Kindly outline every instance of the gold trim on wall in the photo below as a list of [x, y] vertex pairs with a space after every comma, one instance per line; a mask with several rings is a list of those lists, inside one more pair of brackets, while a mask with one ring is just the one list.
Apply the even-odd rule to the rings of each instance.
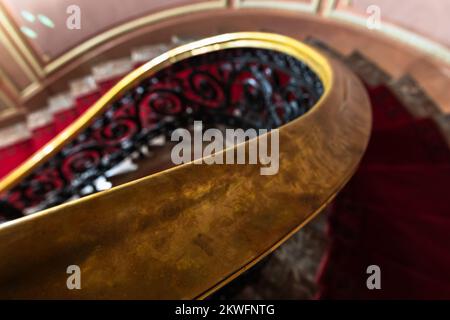
[[[36, 73], [21, 53], [18, 48], [26, 48], [26, 45], [20, 37], [13, 37], [15, 33], [18, 36], [14, 27], [9, 21], [7, 15], [3, 10], [5, 9], [0, 5], [0, 40], [14, 61], [24, 73], [24, 74], [31, 83], [26, 88], [22, 89], [11, 81], [10, 77], [4, 71], [0, 69], [0, 75], [4, 84], [18, 99], [23, 100], [26, 93], [29, 92], [29, 88], [41, 87], [40, 81]], [[38, 62], [34, 57], [30, 58], [36, 63]], [[1, 117], [5, 116], [2, 112]], [[41, 71], [43, 72], [42, 68], [40, 67]]]
[[[43, 88], [39, 78], [44, 78], [57, 70], [74, 59], [81, 56], [96, 47], [112, 39], [127, 33], [165, 19], [202, 11], [230, 8], [232, 10], [242, 8], [271, 9], [294, 11], [306, 13], [316, 16], [321, 16], [363, 27], [367, 24], [365, 17], [336, 9], [338, 0], [313, 0], [309, 3], [300, 2], [271, 0], [265, 1], [250, 0], [246, 1], [242, 0], [231, 1], [227, 0], [218, 0], [216, 1], [208, 1], [181, 6], [150, 14], [122, 24], [112, 28], [84, 42], [45, 64], [39, 56], [34, 52], [25, 39], [20, 36], [20, 31], [11, 20], [5, 8], [0, 5], [0, 27], [0, 39], [13, 58], [29, 79], [30, 83], [26, 88], [22, 89], [15, 87], [14, 91], [22, 101], [26, 101]], [[383, 21], [382, 29], [378, 32], [389, 38], [399, 41], [442, 61], [450, 65], [450, 50], [444, 46], [415, 33]], [[323, 13], [318, 10], [323, 3]], [[342, 3], [347, 4], [347, 0]], [[7, 35], [4, 30], [8, 31]]]
[[49, 62], [44, 69], [46, 74], [52, 73], [63, 65], [102, 43], [124, 34], [158, 21], [172, 17], [206, 10], [218, 9], [227, 7], [227, 0], [220, 0], [218, 1], [212, 1], [197, 3], [169, 9], [147, 15], [125, 23], [104, 32], [86, 41], [57, 58]]
[[228, 5], [228, 0], [218, 0], [198, 3], [182, 6], [165, 10], [132, 20], [104, 32], [86, 41], [44, 65], [36, 52], [33, 51], [27, 43], [20, 35], [20, 31], [11, 20], [5, 8], [0, 4], [0, 24], [8, 33], [12, 40], [0, 29], [0, 40], [5, 43], [5, 47], [10, 53], [14, 60], [25, 73], [31, 83], [27, 87], [22, 90], [15, 88], [15, 92], [22, 101], [25, 101], [43, 88], [39, 78], [44, 78], [61, 67], [65, 64], [87, 52], [95, 47], [116, 37], [161, 20], [181, 15], [207, 10], [226, 8]]
[[[377, 32], [389, 38], [399, 41], [446, 63], [450, 65], [450, 49], [443, 45], [411, 31], [393, 24], [382, 21], [382, 29]], [[273, 1], [243, 0], [237, 0], [236, 8], [258, 8], [265, 9], [269, 8], [292, 11], [293, 10], [309, 13], [315, 15], [320, 15], [319, 10], [322, 0], [312, 0], [310, 4], [300, 2], [296, 3], [292, 1], [283, 1], [271, 0]], [[324, 5], [323, 17], [348, 23], [362, 27], [366, 27], [366, 18], [361, 16], [340, 10], [336, 10], [338, 0], [328, 0]], [[344, 5], [349, 6], [352, 1], [341, 1]]]
[[[0, 108], [0, 115], [3, 116], [4, 116], [6, 111], [15, 111], [16, 107], [14, 102], [3, 92], [0, 89], [0, 103], [3, 105]], [[4, 109], [3, 107], [4, 105], [5, 107]]]
[[7, 89], [12, 92], [15, 96], [19, 97], [21, 93], [19, 92], [21, 91], [19, 87], [13, 82], [3, 69], [0, 68], [0, 82], [4, 84]]
[[[22, 69], [24, 73], [31, 82], [37, 81], [38, 79], [34, 72], [33, 72], [31, 68], [26, 62], [7, 35], [1, 27], [0, 28], [0, 40], [10, 54], [14, 61]], [[1, 21], [1, 17], [0, 15], [0, 19]]]
[[33, 82], [21, 91], [20, 98], [21, 101], [25, 101], [33, 96], [38, 92], [43, 89], [43, 88], [40, 82]]
[[236, 5], [237, 8], [241, 7], [242, 8], [273, 8], [287, 10], [291, 10], [310, 13], [314, 14], [318, 12], [321, 0], [311, 0], [310, 3], [287, 1], [273, 0], [269, 1], [247, 0], [237, 0]]
[[45, 75], [42, 65], [39, 58], [39, 55], [33, 50], [28, 42], [22, 38], [21, 34], [17, 27], [11, 20], [12, 19], [9, 15], [7, 11], [0, 2], [0, 25], [4, 28], [15, 44], [27, 63], [31, 66], [32, 72], [39, 78], [43, 78]]

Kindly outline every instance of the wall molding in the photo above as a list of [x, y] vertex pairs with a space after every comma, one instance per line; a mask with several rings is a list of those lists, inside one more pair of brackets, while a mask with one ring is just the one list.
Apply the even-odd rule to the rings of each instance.
[[10, 78], [0, 67], [0, 81], [10, 92], [16, 96], [20, 96], [20, 93], [21, 91], [16, 84], [12, 82]]
[[238, 0], [236, 3], [236, 8], [263, 8], [265, 9], [270, 8], [274, 8], [284, 10], [290, 10], [309, 13], [313, 14], [317, 13], [321, 2], [321, 0], [312, 0], [308, 3], [302, 2], [275, 0], [268, 1], [248, 0]]
[[3, 117], [8, 116], [11, 114], [15, 113], [17, 109], [15, 104], [4, 92], [0, 91], [0, 116]]
[[39, 56], [32, 48], [30, 43], [24, 39], [21, 32], [17, 27], [13, 21], [9, 14], [2, 4], [0, 2], [0, 24], [5, 30], [20, 53], [25, 59], [26, 63], [30, 66], [33, 73], [35, 77], [39, 78], [43, 78], [45, 76], [44, 71], [42, 66], [42, 62]]
[[[70, 62], [97, 47], [115, 38], [166, 19], [203, 11], [226, 9], [230, 10], [249, 9], [276, 9], [282, 11], [292, 11], [309, 14], [316, 17], [335, 20], [362, 28], [366, 28], [366, 19], [363, 15], [340, 9], [338, 7], [338, 0], [312, 0], [308, 3], [299, 1], [271, 0], [264, 1], [252, 0], [218, 0], [214, 1], [205, 1], [176, 7], [152, 13], [142, 17], [123, 23], [89, 39], [52, 60], [45, 62], [24, 38], [4, 7], [0, 4], [0, 40], [29, 80], [30, 84], [24, 88], [19, 88], [5, 76], [5, 72], [0, 69], [0, 76], [4, 77], [3, 83], [13, 94], [17, 95], [18, 101], [26, 102], [44, 89], [43, 80], [51, 74], [55, 73]], [[404, 44], [450, 65], [450, 49], [421, 35], [388, 22], [382, 21], [380, 30], [374, 32]], [[350, 2], [342, 0], [339, 3], [348, 6]]]
[[[373, 31], [375, 32], [414, 48], [450, 65], [450, 49], [443, 45], [427, 38], [414, 32], [388, 22], [381, 20], [381, 29]], [[367, 18], [356, 13], [347, 12], [344, 10], [337, 9], [337, 0], [329, 0], [327, 8], [324, 11], [324, 17], [355, 25], [359, 27], [367, 28], [366, 26], [367, 22]]]
[[215, 1], [209, 1], [192, 4], [164, 10], [154, 13], [132, 20], [110, 29], [86, 41], [51, 61], [44, 67], [45, 74], [50, 74], [68, 62], [95, 47], [125, 33], [135, 30], [161, 20], [181, 15], [208, 10], [226, 8], [228, 3], [226, 0], [219, 0]]
[[67, 52], [54, 59], [44, 63], [37, 53], [30, 47], [29, 43], [20, 36], [20, 31], [16, 25], [12, 22], [5, 8], [0, 4], [0, 24], [7, 33], [6, 35], [0, 27], [0, 39], [16, 62], [31, 82], [27, 87], [21, 90], [15, 86], [14, 87], [21, 101], [25, 101], [31, 97], [42, 89], [42, 84], [41, 80], [57, 70], [67, 63], [96, 47], [114, 38], [124, 34], [146, 26], [164, 19], [201, 11], [227, 8], [229, 4], [228, 0], [218, 0], [214, 1], [206, 1], [177, 7], [164, 10], [141, 17], [116, 26], [94, 37], [71, 49]]
[[[33, 82], [39, 80], [35, 74], [15, 46], [12, 40], [8, 36], [0, 26], [0, 40], [1, 42], [9, 53], [14, 61], [24, 73], [30, 82]], [[18, 87], [14, 85], [15, 89], [21, 91]], [[1, 22], [1, 15], [0, 20]]]

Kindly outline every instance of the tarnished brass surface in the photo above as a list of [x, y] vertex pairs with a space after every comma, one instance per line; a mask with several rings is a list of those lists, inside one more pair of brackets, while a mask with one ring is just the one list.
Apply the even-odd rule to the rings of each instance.
[[[329, 61], [313, 50], [291, 39], [268, 34], [245, 33], [246, 41], [239, 40], [239, 34], [223, 42], [225, 46], [213, 44], [208, 49], [207, 39], [197, 50], [218, 50], [231, 44], [246, 46], [252, 45], [270, 48], [269, 41], [278, 40], [275, 48], [305, 61], [318, 73], [325, 85], [326, 91], [319, 103], [308, 113], [280, 128], [280, 167], [278, 175], [262, 176], [257, 165], [213, 165], [185, 164], [127, 184], [8, 223], [0, 225], [0, 298], [95, 298], [180, 299], [203, 298], [247, 269], [273, 250], [306, 223], [326, 205], [352, 175], [366, 147], [370, 131], [371, 117], [368, 98], [360, 82], [337, 62]], [[81, 269], [81, 290], [68, 290], [66, 286], [66, 267], [77, 264]], [[190, 54], [181, 49], [179, 59]], [[146, 67], [153, 68], [162, 61], [153, 62]]]
[[[0, 193], [10, 189], [20, 181], [53, 156], [93, 122], [97, 116], [105, 112], [113, 101], [143, 79], [151, 76], [160, 70], [176, 62], [196, 55], [229, 48], [248, 47], [261, 48], [281, 51], [307, 63], [321, 79], [325, 88], [324, 98], [328, 95], [332, 80], [332, 73], [326, 59], [310, 47], [291, 38], [275, 34], [255, 32], [240, 32], [221, 35], [201, 40], [175, 48], [159, 56], [140, 67], [126, 76], [105, 94], [74, 122], [34, 154], [25, 162], [5, 177], [0, 180]], [[321, 101], [316, 104], [320, 105]]]

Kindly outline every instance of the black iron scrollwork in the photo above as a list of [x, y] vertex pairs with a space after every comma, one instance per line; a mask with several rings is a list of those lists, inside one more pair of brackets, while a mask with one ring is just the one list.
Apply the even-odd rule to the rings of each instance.
[[143, 147], [149, 148], [149, 143], [153, 138], [163, 135], [169, 138], [172, 131], [179, 127], [186, 127], [195, 120], [202, 120], [209, 125], [221, 124], [241, 128], [269, 129], [277, 127], [307, 112], [318, 100], [323, 92], [323, 85], [315, 73], [305, 64], [286, 54], [268, 50], [247, 48], [218, 51], [190, 58], [177, 63], [142, 81], [116, 101], [86, 129], [48, 161], [9, 191], [1, 196], [0, 201], [17, 210], [32, 212], [51, 207], [81, 196], [97, 191], [95, 181], [132, 154], [143, 156]]

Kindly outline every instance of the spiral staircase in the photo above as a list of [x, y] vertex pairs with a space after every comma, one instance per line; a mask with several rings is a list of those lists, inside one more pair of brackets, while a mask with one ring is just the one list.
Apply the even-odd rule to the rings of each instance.
[[[435, 277], [446, 273], [446, 204], [440, 204], [447, 195], [450, 132], [449, 117], [437, 86], [425, 85], [422, 66], [430, 62], [422, 56], [403, 69], [367, 48], [357, 32], [343, 45], [325, 32], [303, 31], [294, 36], [306, 45], [281, 35], [299, 20], [290, 16], [278, 30], [261, 27], [268, 12], [259, 13], [248, 23], [244, 14], [235, 12], [240, 26], [234, 27], [226, 13], [219, 14], [216, 33], [255, 28], [263, 32], [231, 33], [196, 41], [200, 32], [132, 49], [126, 56], [122, 50], [111, 60], [97, 64], [81, 78], [64, 76], [72, 92], [57, 91], [47, 99], [49, 107], [28, 113], [28, 130], [18, 126], [14, 132], [31, 131], [8, 159], [0, 182], [1, 200], [0, 253], [8, 258], [0, 264], [0, 297], [15, 298], [345, 298], [438, 298], [450, 296], [446, 280], [440, 285]], [[176, 127], [191, 128], [192, 121], [201, 119], [211, 127], [267, 128], [280, 130], [280, 177], [269, 179], [260, 177], [251, 166], [200, 166], [189, 164], [169, 169], [170, 135]], [[382, 292], [368, 292], [365, 287], [365, 267], [380, 260], [387, 275]], [[68, 291], [65, 287], [65, 268], [71, 264], [81, 265], [86, 290]], [[410, 197], [422, 197], [417, 208], [408, 204]], [[229, 68], [241, 76], [229, 76]], [[197, 29], [210, 20], [203, 18]]]

